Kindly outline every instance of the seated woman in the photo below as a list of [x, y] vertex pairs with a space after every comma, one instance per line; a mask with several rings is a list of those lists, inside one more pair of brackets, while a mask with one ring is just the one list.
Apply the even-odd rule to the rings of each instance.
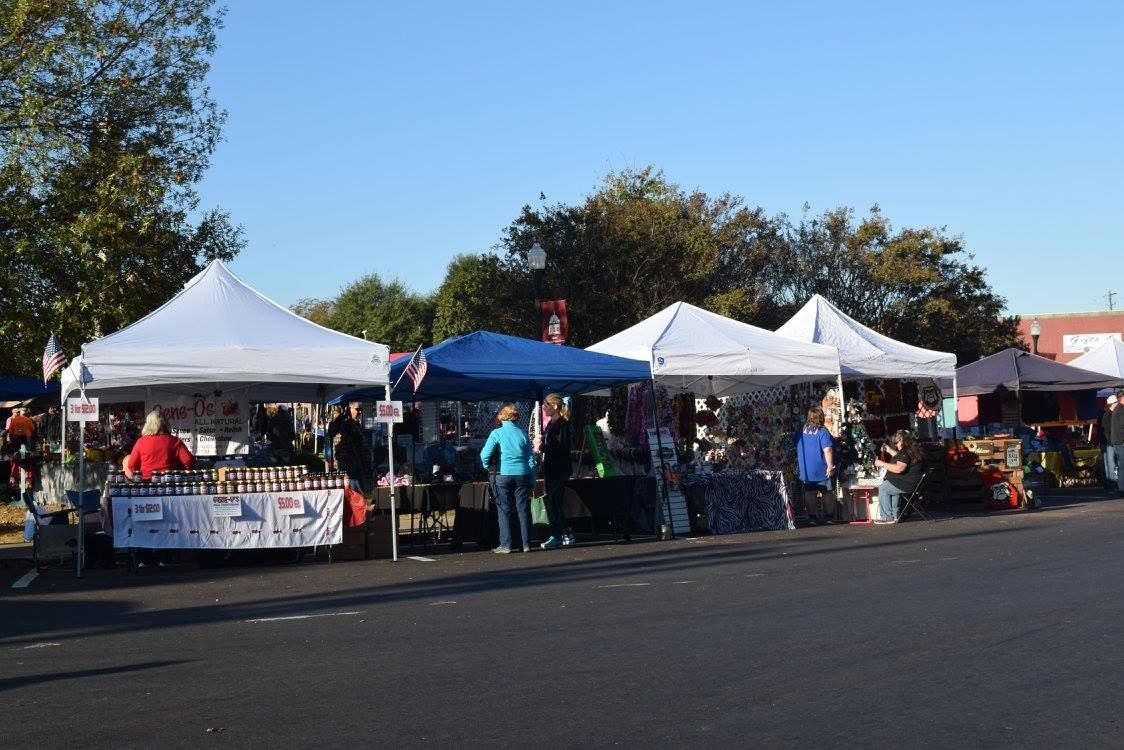
[[893, 435], [889, 444], [883, 446], [882, 457], [875, 460], [875, 466], [886, 470], [885, 477], [878, 487], [879, 507], [879, 517], [874, 523], [894, 523], [897, 518], [898, 508], [902, 496], [910, 493], [918, 486], [923, 470], [923, 454], [919, 445], [910, 432], [906, 430], [899, 430]]

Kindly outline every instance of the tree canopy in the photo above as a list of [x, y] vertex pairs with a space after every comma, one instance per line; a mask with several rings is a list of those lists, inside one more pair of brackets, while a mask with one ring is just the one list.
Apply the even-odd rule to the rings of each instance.
[[0, 341], [15, 371], [34, 373], [48, 336], [55, 331], [64, 351], [72, 357], [83, 341], [113, 332], [163, 303], [211, 258], [230, 259], [243, 247], [241, 232], [220, 209], [202, 209], [195, 189], [219, 140], [224, 116], [204, 86], [223, 13], [209, 0], [0, 0], [0, 259], [0, 294], [13, 313], [0, 318]]
[[794, 222], [784, 214], [773, 216], [729, 193], [712, 198], [698, 190], [686, 192], [651, 168], [609, 174], [600, 188], [577, 205], [525, 206], [504, 233], [500, 246], [504, 257], [464, 256], [453, 263], [438, 295], [436, 341], [452, 333], [482, 328], [532, 337], [539, 335], [533, 313], [518, 313], [532, 297], [526, 251], [537, 241], [547, 252], [543, 297], [568, 299], [571, 345], [588, 346], [680, 300], [771, 330], [783, 323], [815, 292], [824, 295], [857, 320], [906, 343], [956, 353], [963, 363], [1019, 342], [1014, 318], [1000, 318], [1005, 301], [989, 287], [984, 270], [974, 264], [961, 239], [935, 228], [894, 228], [877, 206], [857, 223], [852, 208], [838, 208]]
[[293, 307], [294, 311], [316, 322], [339, 331], [385, 344], [393, 351], [406, 351], [431, 343], [434, 304], [431, 296], [415, 294], [396, 279], [386, 284], [377, 274], [368, 274], [345, 286], [334, 300], [303, 300]]

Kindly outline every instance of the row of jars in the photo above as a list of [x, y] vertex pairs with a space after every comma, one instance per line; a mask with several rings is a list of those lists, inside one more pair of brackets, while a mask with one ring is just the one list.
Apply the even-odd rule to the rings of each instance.
[[226, 470], [225, 474], [227, 481], [262, 481], [269, 480], [273, 481], [294, 480], [300, 479], [310, 473], [308, 467], [303, 465], [293, 466], [247, 467], [233, 467]]
[[243, 479], [235, 481], [175, 482], [111, 482], [109, 489], [111, 496], [122, 497], [142, 497], [157, 496], [242, 494], [260, 492], [285, 492], [326, 489], [343, 489], [346, 485], [345, 476], [341, 471], [325, 474], [308, 474], [298, 479], [273, 480], [263, 479], [253, 480]]

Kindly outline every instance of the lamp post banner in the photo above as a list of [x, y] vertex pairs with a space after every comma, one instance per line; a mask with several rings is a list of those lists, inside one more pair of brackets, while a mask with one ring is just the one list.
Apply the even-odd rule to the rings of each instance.
[[540, 320], [542, 341], [557, 344], [564, 344], [568, 334], [568, 322], [566, 304], [566, 300], [547, 300], [540, 302]]

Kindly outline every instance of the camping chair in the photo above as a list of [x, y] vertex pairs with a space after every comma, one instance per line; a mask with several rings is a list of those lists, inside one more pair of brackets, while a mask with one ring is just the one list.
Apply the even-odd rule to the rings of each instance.
[[901, 521], [906, 517], [910, 510], [915, 511], [922, 520], [928, 521], [929, 519], [922, 509], [921, 505], [924, 499], [922, 490], [926, 479], [930, 472], [926, 469], [922, 473], [917, 483], [912, 491], [908, 492], [898, 493], [899, 503], [898, 513], [894, 521]]

